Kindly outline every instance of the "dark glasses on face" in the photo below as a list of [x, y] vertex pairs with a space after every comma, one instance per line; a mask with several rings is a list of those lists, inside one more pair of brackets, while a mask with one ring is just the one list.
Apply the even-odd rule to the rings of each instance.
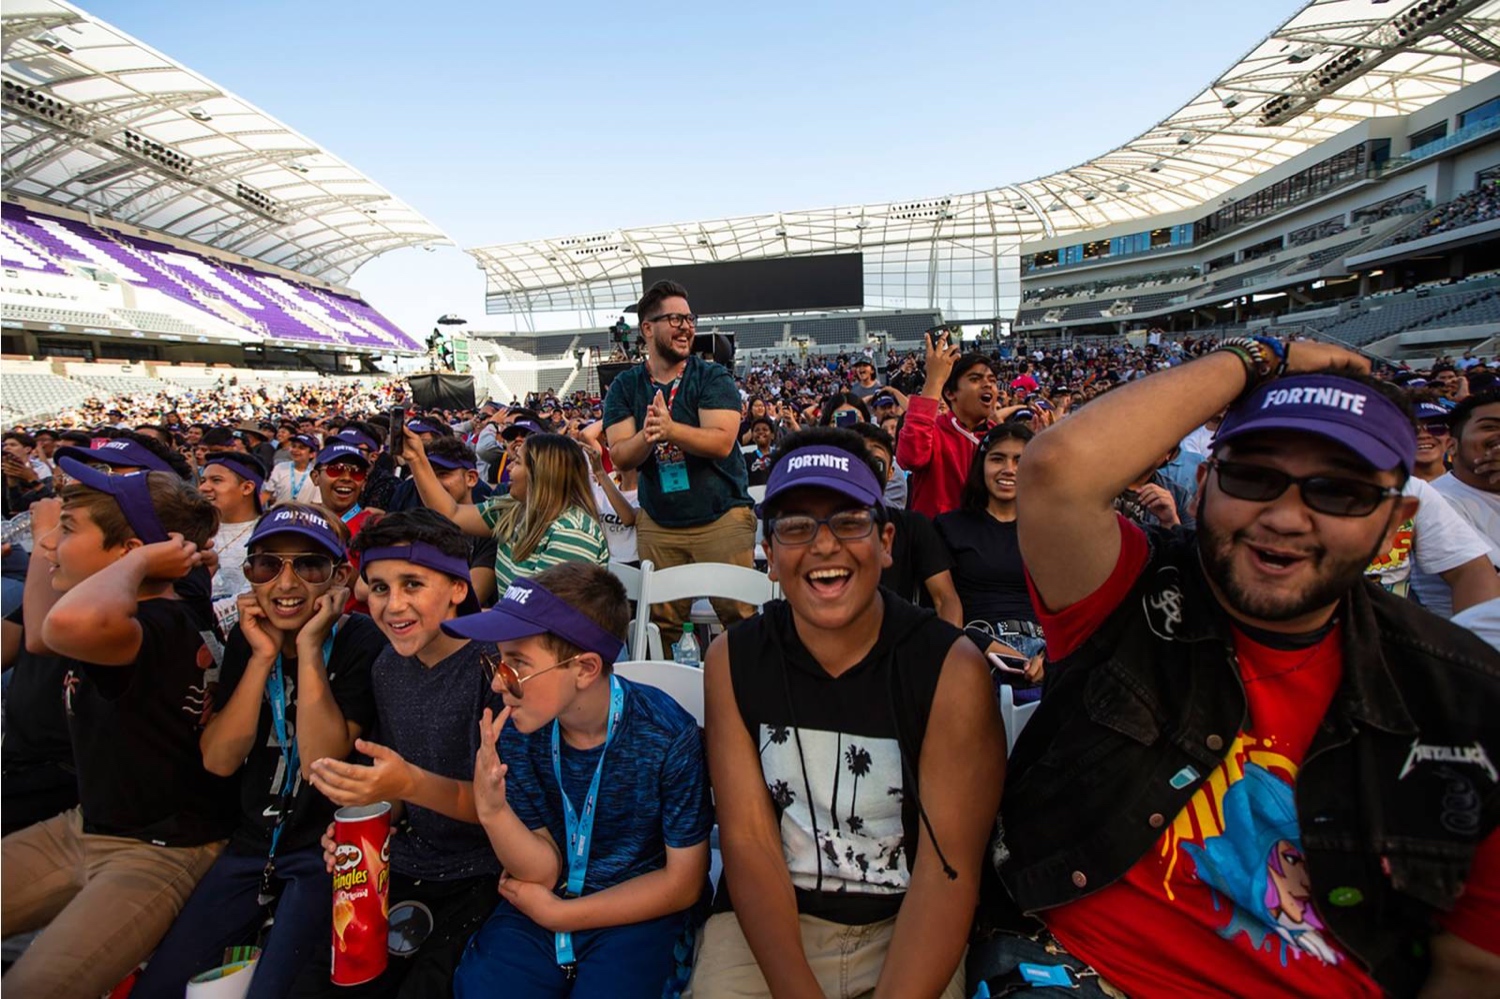
[[1402, 495], [1400, 490], [1356, 479], [1325, 476], [1294, 477], [1276, 469], [1264, 466], [1211, 459], [1209, 463], [1216, 474], [1219, 487], [1224, 493], [1234, 498], [1254, 502], [1271, 502], [1280, 497], [1292, 484], [1298, 487], [1304, 504], [1314, 511], [1334, 516], [1357, 517], [1370, 515], [1384, 500]]
[[305, 583], [316, 585], [328, 582], [332, 577], [335, 565], [334, 559], [330, 555], [319, 553], [301, 553], [285, 554], [259, 553], [250, 555], [243, 564], [242, 569], [246, 579], [252, 584], [261, 585], [272, 582], [280, 576], [285, 565], [290, 563], [294, 574]]
[[322, 466], [322, 471], [325, 476], [332, 479], [348, 478], [356, 482], [364, 482], [367, 477], [367, 470], [350, 464], [342, 463], [336, 463]]
[[523, 684], [539, 676], [562, 667], [580, 658], [584, 653], [580, 653], [524, 676], [520, 675], [516, 668], [497, 655], [484, 654], [481, 659], [487, 677], [491, 682], [498, 677], [506, 693], [518, 700], [524, 698]]
[[1419, 432], [1425, 433], [1434, 437], [1441, 437], [1446, 436], [1450, 433], [1449, 423], [1442, 421], [1424, 421], [1417, 424]]

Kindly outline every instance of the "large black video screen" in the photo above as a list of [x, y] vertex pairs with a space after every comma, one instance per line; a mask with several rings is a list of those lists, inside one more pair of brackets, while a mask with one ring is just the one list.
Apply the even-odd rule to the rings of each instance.
[[712, 316], [864, 307], [863, 261], [861, 253], [841, 254], [716, 263], [647, 267], [642, 270], [642, 290], [663, 279], [674, 280], [688, 289], [691, 308], [699, 315]]

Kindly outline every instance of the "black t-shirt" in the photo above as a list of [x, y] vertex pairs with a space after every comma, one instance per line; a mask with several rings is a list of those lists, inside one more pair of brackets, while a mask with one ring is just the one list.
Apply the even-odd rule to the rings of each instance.
[[951, 552], [954, 562], [953, 579], [967, 622], [983, 621], [993, 624], [1004, 621], [1036, 622], [1037, 618], [1031, 603], [1018, 542], [1016, 522], [1000, 522], [985, 511], [958, 510], [940, 515], [934, 525]]
[[[501, 699], [492, 693], [480, 655], [495, 652], [494, 643], [471, 642], [430, 668], [415, 657], [403, 657], [387, 644], [371, 668], [379, 719], [376, 741], [396, 751], [408, 762], [438, 776], [471, 782], [479, 740], [479, 722], [484, 708], [503, 709]], [[499, 863], [481, 825], [462, 822], [423, 807], [407, 803], [408, 829], [392, 840], [392, 870], [416, 878], [446, 881], [499, 872]]]
[[926, 580], [942, 572], [952, 570], [954, 563], [948, 548], [927, 517], [919, 512], [896, 508], [887, 508], [887, 514], [896, 527], [892, 548], [892, 565], [882, 571], [881, 584], [903, 598], [920, 605], [931, 606], [931, 599], [925, 588]]
[[7, 774], [44, 764], [71, 764], [73, 754], [61, 692], [67, 665], [60, 657], [33, 654], [23, 648], [11, 670], [11, 679], [4, 698], [4, 739], [0, 749], [0, 765]]
[[133, 838], [165, 846], [193, 846], [225, 838], [233, 824], [234, 782], [208, 774], [203, 766], [198, 743], [204, 723], [213, 710], [220, 649], [211, 624], [190, 603], [179, 599], [159, 598], [140, 601], [136, 616], [144, 635], [136, 662], [123, 666], [101, 666], [67, 658], [63, 694], [78, 777], [85, 832]]
[[757, 452], [745, 452], [745, 459], [748, 475], [748, 485], [753, 486], [763, 486], [768, 482], [772, 462], [771, 453], [768, 452], [764, 454]]
[[[896, 915], [907, 888], [918, 841], [915, 781], [932, 700], [944, 660], [961, 633], [928, 610], [917, 608], [888, 591], [881, 591], [885, 612], [876, 645], [862, 661], [836, 678], [827, 673], [801, 644], [787, 602], [773, 600], [760, 615], [730, 628], [728, 652], [735, 695], [744, 724], [759, 748], [763, 776], [776, 814], [800, 912], [846, 925], [864, 925]], [[733, 907], [723, 881], [714, 904], [721, 912]], [[816, 803], [810, 814], [805, 803], [810, 799]]]
[[[285, 763], [280, 745], [275, 736], [269, 699], [263, 692], [255, 742], [239, 774], [240, 817], [230, 842], [237, 851], [259, 855], [268, 851], [285, 781]], [[371, 664], [387, 642], [370, 618], [355, 613], [339, 626], [325, 667], [334, 699], [347, 721], [358, 725], [368, 735], [374, 727], [376, 713], [370, 673]], [[280, 854], [316, 844], [333, 816], [335, 806], [298, 775], [277, 849]], [[244, 675], [252, 651], [238, 624], [228, 638], [217, 699], [219, 704], [227, 703]], [[297, 660], [283, 659], [288, 737], [295, 739]]]

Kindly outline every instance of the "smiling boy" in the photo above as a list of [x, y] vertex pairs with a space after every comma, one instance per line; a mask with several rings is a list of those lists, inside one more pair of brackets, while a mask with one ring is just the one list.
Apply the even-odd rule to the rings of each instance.
[[707, 875], [711, 816], [701, 737], [695, 720], [664, 692], [613, 675], [629, 623], [629, 604], [620, 581], [598, 566], [570, 562], [513, 583], [493, 610], [447, 623], [447, 633], [500, 643], [493, 688], [506, 702], [498, 718], [485, 711], [474, 791], [481, 821], [507, 874], [500, 883], [501, 903], [468, 948], [455, 980], [456, 997], [491, 995], [498, 981], [525, 997], [584, 996], [658, 997], [675, 969], [675, 947]]
[[712, 643], [705, 666], [708, 749], [724, 858], [724, 880], [704, 932], [691, 990], [700, 999], [767, 995], [962, 996], [961, 962], [977, 897], [980, 865], [999, 801], [1006, 752], [988, 672], [980, 653], [957, 628], [879, 588], [881, 572], [890, 564], [893, 530], [881, 503], [883, 488], [862, 438], [850, 431], [820, 428], [792, 434], [778, 449], [762, 507], [771, 575], [786, 595]]

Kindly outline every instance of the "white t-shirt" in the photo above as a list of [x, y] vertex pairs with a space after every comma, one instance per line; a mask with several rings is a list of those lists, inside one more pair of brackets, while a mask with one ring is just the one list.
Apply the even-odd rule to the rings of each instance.
[[226, 634], [238, 620], [237, 597], [250, 589], [242, 569], [247, 553], [249, 536], [253, 533], [256, 520], [238, 523], [222, 523], [215, 535], [213, 549], [218, 554], [218, 566], [212, 576], [211, 598], [214, 612]]
[[1489, 544], [1492, 560], [1500, 566], [1500, 494], [1490, 493], [1465, 484], [1449, 472], [1430, 483], [1448, 502]]
[[[594, 481], [593, 486], [594, 495], [600, 514], [600, 521], [608, 543], [611, 561], [632, 562], [639, 560], [636, 526], [625, 524], [609, 501], [608, 496], [603, 487]], [[638, 490], [619, 490], [629, 506], [638, 510]]]
[[1500, 597], [1473, 606], [1453, 616], [1452, 622], [1470, 630], [1493, 647], [1500, 650]]
[[1415, 518], [1400, 525], [1391, 550], [1371, 565], [1368, 574], [1393, 592], [1403, 595], [1412, 590], [1427, 609], [1444, 618], [1452, 617], [1452, 594], [1440, 574], [1488, 554], [1489, 545], [1428, 482], [1412, 476], [1403, 490], [1405, 496], [1418, 499], [1419, 505]]
[[311, 480], [312, 462], [304, 471], [298, 472], [292, 462], [275, 464], [266, 482], [266, 489], [273, 494], [272, 505], [277, 505], [288, 502], [309, 503], [322, 503], [319, 487]]
[[1209, 455], [1211, 443], [1216, 431], [1210, 429], [1206, 426], [1201, 426], [1186, 436], [1181, 442], [1180, 446], [1182, 451], [1195, 453], [1205, 456]]

